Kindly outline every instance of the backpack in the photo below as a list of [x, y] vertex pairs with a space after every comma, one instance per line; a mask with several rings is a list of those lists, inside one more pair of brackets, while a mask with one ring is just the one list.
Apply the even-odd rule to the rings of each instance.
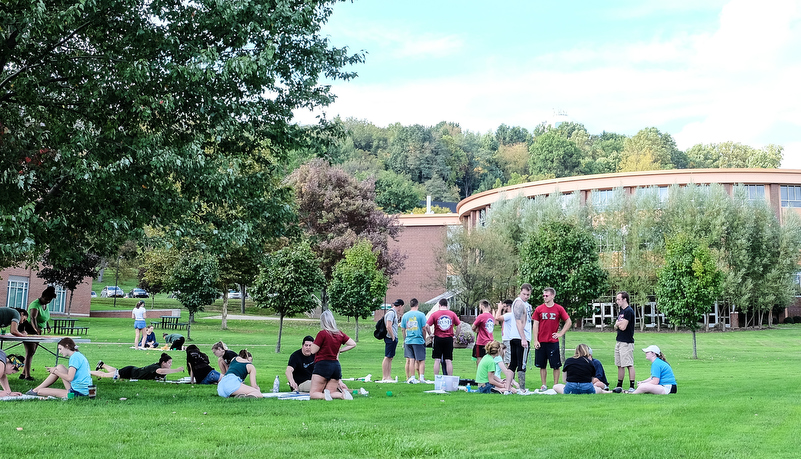
[[382, 340], [387, 337], [387, 330], [385, 320], [382, 316], [382, 318], [376, 322], [374, 333], [374, 337], [379, 340]]

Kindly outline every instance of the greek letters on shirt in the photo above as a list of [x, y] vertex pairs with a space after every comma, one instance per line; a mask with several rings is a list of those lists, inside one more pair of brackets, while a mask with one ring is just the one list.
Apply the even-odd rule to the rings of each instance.
[[540, 321], [551, 320], [556, 320], [557, 318], [557, 313], [553, 312], [543, 312], [542, 314], [541, 312], [541, 317]]

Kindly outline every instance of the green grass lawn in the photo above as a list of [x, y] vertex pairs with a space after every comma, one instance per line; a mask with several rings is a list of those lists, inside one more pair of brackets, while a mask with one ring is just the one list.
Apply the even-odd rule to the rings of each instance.
[[[511, 396], [454, 393], [443, 396], [422, 393], [433, 386], [350, 382], [351, 388], [364, 387], [371, 394], [351, 401], [315, 401], [220, 399], [212, 386], [100, 380], [96, 400], [4, 402], [0, 406], [4, 414], [0, 423], [4, 444], [20, 457], [58, 457], [64, 455], [87, 457], [366, 457], [607, 457], [611, 458], [742, 457], [799, 457], [792, 435], [801, 419], [801, 357], [797, 351], [801, 326], [784, 326], [769, 330], [698, 334], [698, 360], [692, 360], [690, 333], [642, 333], [635, 335], [638, 348], [657, 343], [673, 367], [680, 386], [676, 396], [621, 395]], [[228, 330], [220, 330], [219, 321], [200, 318], [192, 328], [192, 340], [211, 356], [210, 345], [220, 339], [236, 350], [245, 347], [253, 353], [261, 389], [268, 392], [276, 375], [280, 375], [284, 391], [288, 389], [283, 374], [289, 354], [299, 347], [302, 336], [318, 332], [316, 322], [285, 322], [282, 352], [275, 354], [278, 321], [230, 321]], [[128, 349], [134, 339], [131, 319], [79, 319], [89, 324], [91, 344], [80, 345], [93, 367], [100, 358], [114, 366], [153, 364], [161, 352]], [[372, 321], [363, 322], [357, 348], [341, 356], [344, 378], [371, 375], [380, 380], [383, 343], [372, 338]], [[592, 347], [613, 381], [616, 372], [612, 357], [614, 333], [572, 331], [566, 336], [569, 350], [582, 341]], [[53, 358], [40, 350], [34, 361], [34, 382], [21, 381], [12, 375], [12, 389], [24, 392], [39, 383]], [[467, 350], [455, 350], [455, 375], [475, 377], [475, 365]], [[636, 354], [637, 380], [648, 377], [649, 363], [641, 352]], [[528, 376], [529, 388], [538, 387], [539, 375], [532, 367]], [[174, 367], [185, 366], [185, 354], [173, 350]], [[353, 337], [355, 324], [339, 319], [340, 328]], [[403, 380], [403, 360], [397, 357], [392, 372]], [[426, 375], [433, 380], [431, 360]]]

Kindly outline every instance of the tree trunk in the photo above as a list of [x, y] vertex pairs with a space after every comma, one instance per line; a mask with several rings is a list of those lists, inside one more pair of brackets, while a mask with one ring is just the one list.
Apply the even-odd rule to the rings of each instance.
[[195, 323], [194, 318], [194, 312], [190, 311], [189, 316], [189, 324], [187, 327], [187, 335], [186, 339], [187, 341], [191, 341], [190, 333], [191, 331], [191, 324]]
[[328, 298], [327, 289], [324, 287], [321, 292], [321, 311], [323, 311], [328, 309]]
[[773, 308], [771, 308], [768, 313], [768, 323], [767, 327], [770, 328], [773, 326]]
[[276, 353], [280, 353], [281, 343], [282, 332], [284, 316], [284, 312], [280, 314], [279, 323], [279, 332], [275, 351]]
[[356, 327], [355, 332], [355, 342], [359, 343], [359, 330], [358, 317], [356, 317], [355, 320]]
[[693, 359], [698, 359], [697, 352], [696, 333], [695, 329], [692, 330], [693, 342]]
[[228, 293], [227, 289], [223, 289], [223, 300], [221, 320], [221, 330], [227, 330], [227, 326], [228, 304]]
[[67, 312], [68, 318], [71, 318], [71, 307], [74, 291], [75, 290], [70, 290], [70, 297], [68, 305], [68, 310]]
[[241, 314], [245, 314], [245, 306], [246, 290], [247, 286], [243, 284], [240, 284], [241, 300], [240, 308]]
[[566, 344], [566, 333], [562, 336], [562, 340], [560, 354], [562, 364], [564, 364], [565, 360], [566, 360], [565, 356]]

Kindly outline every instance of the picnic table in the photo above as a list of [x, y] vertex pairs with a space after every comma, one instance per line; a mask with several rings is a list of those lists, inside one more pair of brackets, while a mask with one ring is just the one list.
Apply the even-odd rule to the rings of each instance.
[[183, 323], [179, 322], [180, 318], [179, 316], [160, 316], [160, 321], [151, 321], [151, 325], [155, 328], [170, 329], [180, 329], [189, 328], [189, 323]]
[[67, 318], [53, 318], [53, 327], [52, 329], [55, 334], [88, 334], [88, 327], [80, 326], [75, 325], [77, 319]]

